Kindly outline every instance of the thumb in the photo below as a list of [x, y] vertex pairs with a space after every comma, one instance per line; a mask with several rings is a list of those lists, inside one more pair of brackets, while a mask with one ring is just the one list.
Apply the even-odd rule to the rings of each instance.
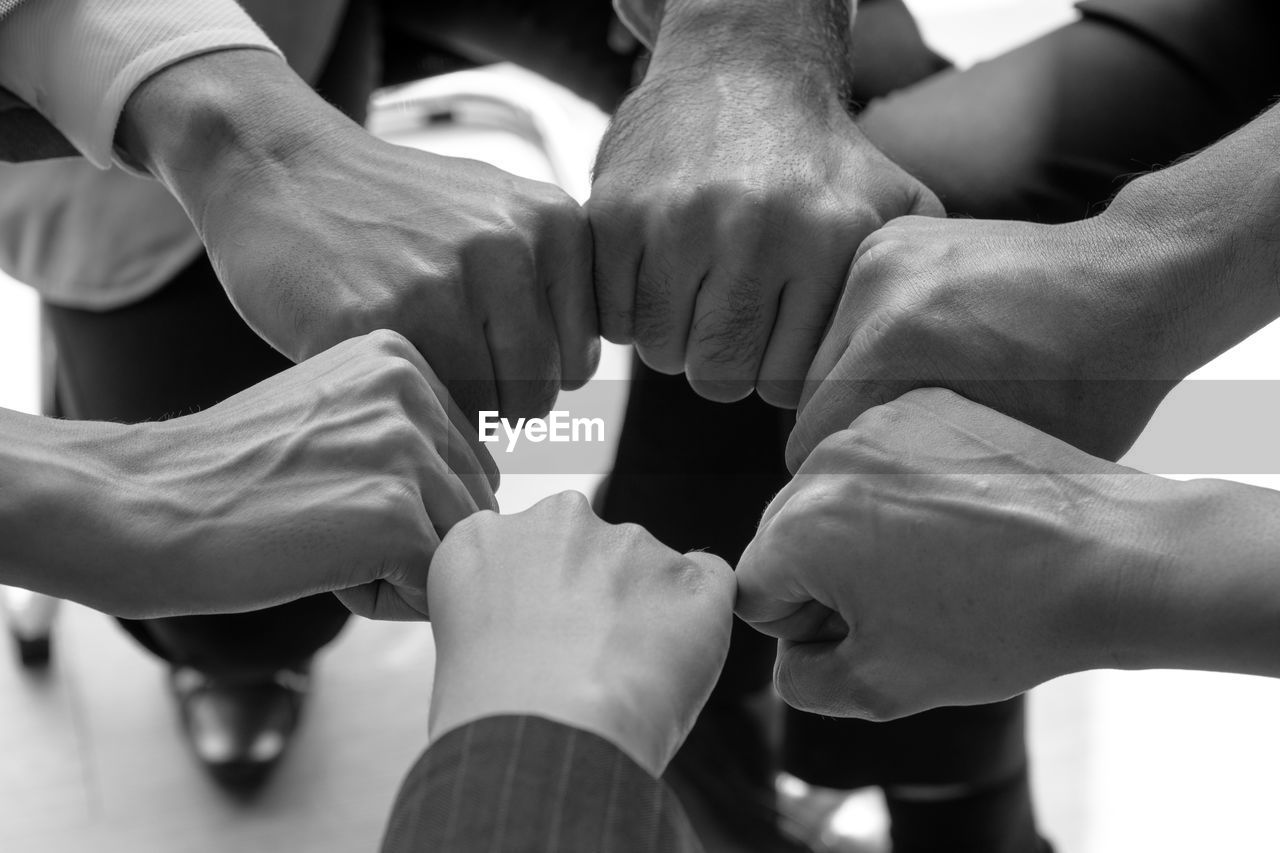
[[723, 612], [727, 620], [732, 610], [736, 590], [735, 575], [731, 567], [721, 558], [708, 552], [692, 551], [684, 554], [685, 558], [697, 566], [704, 589], [717, 603], [717, 612]]
[[355, 615], [374, 620], [399, 621], [426, 621], [430, 618], [427, 612], [425, 599], [412, 603], [392, 584], [384, 580], [378, 580], [373, 582], [335, 592], [336, 598]]
[[852, 637], [836, 642], [797, 643], [783, 640], [779, 643], [774, 678], [778, 693], [787, 704], [799, 710], [837, 717], [854, 717], [873, 720], [886, 719], [885, 704], [879, 696], [874, 695], [855, 678], [852, 660]]
[[921, 184], [910, 214], [915, 215], [942, 218], [946, 217], [946, 210], [936, 195], [930, 190]]
[[762, 633], [782, 639], [816, 639], [815, 631], [826, 623], [830, 611], [815, 601], [805, 586], [801, 577], [804, 555], [794, 553], [787, 543], [790, 525], [784, 508], [764, 522], [740, 559], [735, 573], [737, 592], [734, 610], [738, 617]]

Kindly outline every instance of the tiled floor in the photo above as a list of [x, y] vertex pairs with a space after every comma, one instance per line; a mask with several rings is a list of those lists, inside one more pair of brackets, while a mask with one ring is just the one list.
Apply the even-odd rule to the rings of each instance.
[[164, 853], [358, 851], [374, 849], [398, 782], [425, 742], [433, 648], [428, 625], [355, 621], [318, 667], [317, 692], [290, 756], [261, 798], [247, 805], [226, 798], [201, 775], [182, 748], [160, 665], [142, 654], [109, 618], [77, 606], [67, 606], [58, 622], [54, 666], [44, 675], [19, 671], [7, 653], [0, 665], [0, 821], [0, 851], [54, 853], [89, 850]]
[[[44, 676], [23, 672], [0, 646], [0, 852], [127, 851], [134, 853], [294, 853], [345, 853], [373, 848], [398, 781], [424, 742], [433, 646], [428, 626], [355, 621], [319, 663], [316, 694], [295, 747], [262, 798], [248, 805], [229, 801], [202, 777], [182, 749], [159, 665], [141, 653], [106, 617], [68, 605], [58, 621], [54, 667]], [[1274, 807], [1280, 787], [1280, 682], [1204, 674], [1102, 672], [1060, 679], [1032, 696], [1031, 738], [1040, 811], [1048, 832], [1066, 853], [1198, 853], [1207, 849], [1259, 853], [1280, 849], [1280, 825]], [[931, 37], [953, 55], [969, 61], [1050, 26], [1070, 12], [1063, 0], [913, 0]], [[10, 283], [0, 282], [0, 405], [31, 410], [36, 398], [33, 300]], [[539, 475], [536, 460], [508, 468], [534, 472], [505, 478], [501, 495], [505, 509], [513, 511], [558, 488], [591, 489], [597, 456], [564, 477]], [[1280, 378], [1280, 329], [1269, 329], [1204, 372], [1212, 378]], [[589, 404], [617, 417], [623, 384], [597, 382]], [[1280, 408], [1251, 411], [1263, 434], [1275, 435]], [[1144, 442], [1178, 441], [1168, 411]], [[620, 380], [626, 363], [614, 349], [608, 353], [601, 377]], [[1241, 413], [1224, 410], [1210, 424], [1239, 430]], [[568, 398], [568, 408], [587, 404], [582, 396]]]

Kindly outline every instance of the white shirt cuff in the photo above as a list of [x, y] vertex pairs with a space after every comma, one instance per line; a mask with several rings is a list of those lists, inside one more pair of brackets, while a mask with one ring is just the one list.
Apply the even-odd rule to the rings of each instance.
[[0, 22], [0, 84], [41, 112], [93, 164], [103, 169], [113, 164], [115, 130], [127, 99], [142, 82], [171, 64], [205, 53], [236, 48], [261, 49], [280, 52], [234, 0], [26, 0]]

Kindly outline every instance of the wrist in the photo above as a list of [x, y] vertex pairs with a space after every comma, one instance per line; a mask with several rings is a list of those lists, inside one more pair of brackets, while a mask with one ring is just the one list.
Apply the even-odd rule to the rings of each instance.
[[808, 101], [835, 101], [843, 112], [846, 96], [852, 82], [848, 53], [849, 17], [836, 15], [828, 4], [805, 2], [788, 4], [784, 14], [772, 3], [711, 0], [668, 0], [664, 10], [659, 37], [650, 61], [646, 78], [684, 70], [705, 77], [708, 71], [724, 71], [736, 90], [744, 91], [742, 76], [749, 75], [753, 82], [787, 84], [793, 96]]
[[21, 487], [0, 488], [0, 578], [9, 583], [82, 603], [109, 612], [121, 612], [128, 603], [125, 575], [138, 570], [135, 546], [144, 523], [127, 509], [133, 490], [126, 459], [137, 428], [113, 423], [65, 421], [0, 411], [0, 430], [6, 438], [0, 450], [0, 481]]
[[289, 161], [309, 146], [331, 134], [349, 132], [357, 127], [317, 96], [277, 55], [255, 50], [234, 50], [205, 54], [171, 66], [140, 85], [127, 102], [116, 138], [125, 155], [170, 187], [200, 230], [203, 211], [210, 199], [233, 193], [247, 177], [261, 178], [271, 166]]
[[1280, 574], [1275, 571], [1280, 549], [1280, 492], [1206, 478], [1185, 482], [1166, 481], [1165, 497], [1152, 511], [1151, 524], [1166, 531], [1159, 559], [1128, 578], [1124, 610], [1132, 615], [1120, 636], [1114, 666], [1125, 669], [1174, 668], [1280, 676]]
[[1128, 184], [1102, 214], [1089, 221], [1105, 233], [1115, 271], [1111, 277], [1160, 331], [1162, 349], [1173, 378], [1183, 378], [1280, 315], [1280, 289], [1273, 287], [1273, 274], [1252, 269], [1259, 255], [1241, 242], [1243, 224], [1231, 222], [1233, 213], [1192, 189], [1181, 187], [1176, 168], [1144, 176]]
[[[1079, 222], [1045, 227], [1061, 238], [1062, 251], [1052, 263], [1068, 273], [1058, 279], [1075, 293], [1074, 299], [1083, 327], [1075, 330], [1081, 340], [1101, 336], [1079, 354], [1091, 361], [1080, 366], [1079, 376], [1098, 379], [1179, 381], [1200, 366], [1205, 335], [1194, 295], [1196, 276], [1185, 253], [1162, 237], [1142, 213], [1131, 211], [1125, 206]], [[1106, 361], [1094, 358], [1105, 351], [1119, 356]]]
[[1113, 472], [1096, 475], [1096, 498], [1085, 526], [1090, 544], [1082, 550], [1076, 563], [1077, 573], [1072, 595], [1064, 596], [1059, 625], [1072, 657], [1058, 674], [1098, 669], [1140, 669], [1154, 667], [1152, 655], [1161, 647], [1169, 627], [1166, 592], [1175, 575], [1171, 570], [1180, 529], [1186, 525], [1194, 506], [1182, 483], [1118, 467]]

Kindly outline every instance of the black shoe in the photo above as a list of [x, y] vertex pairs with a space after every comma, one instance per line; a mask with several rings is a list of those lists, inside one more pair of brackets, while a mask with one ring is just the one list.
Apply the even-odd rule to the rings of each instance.
[[20, 663], [24, 669], [43, 670], [50, 665], [52, 650], [52, 631], [59, 604], [58, 599], [14, 587], [0, 588], [0, 611], [7, 626]]
[[284, 754], [298, 724], [310, 679], [306, 670], [289, 669], [252, 677], [211, 675], [189, 667], [175, 667], [170, 674], [170, 685], [177, 703], [183, 734], [196, 757], [223, 788], [236, 794], [250, 794], [260, 788]]

